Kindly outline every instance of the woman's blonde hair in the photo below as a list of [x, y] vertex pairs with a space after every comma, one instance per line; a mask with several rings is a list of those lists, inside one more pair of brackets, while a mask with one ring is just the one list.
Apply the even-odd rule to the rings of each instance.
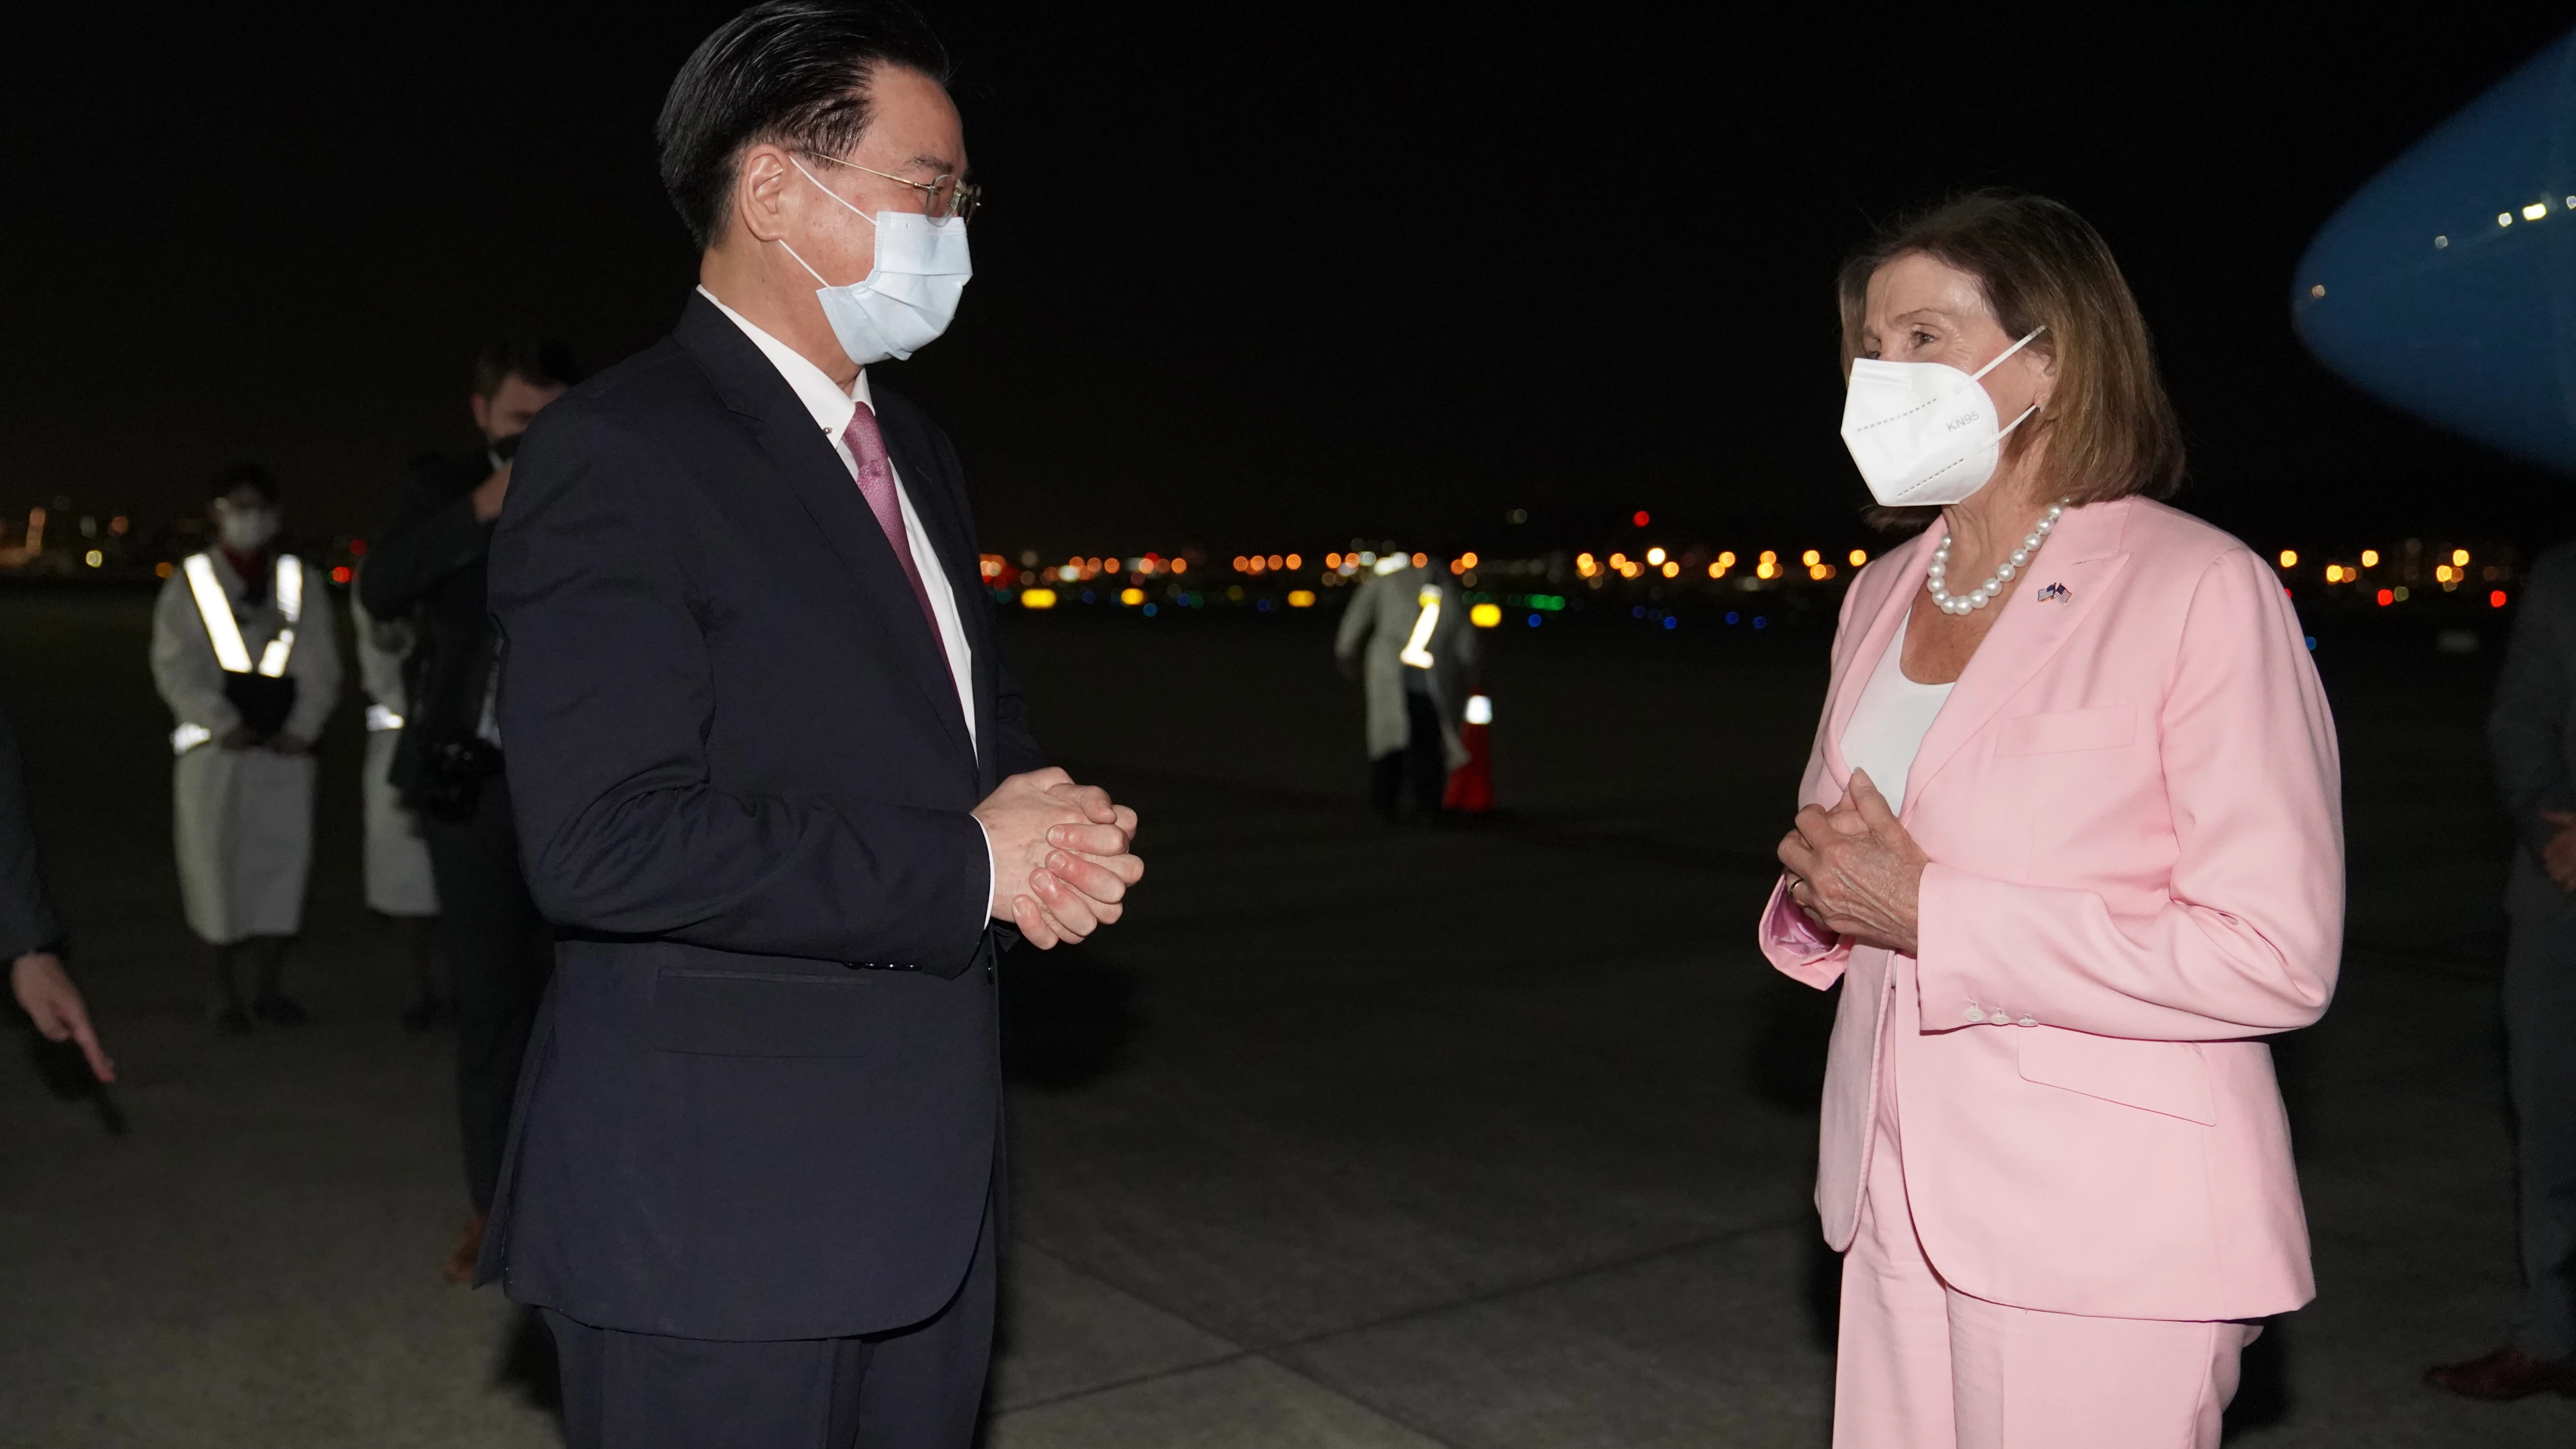
[[[2014, 461], [2045, 440], [2040, 482], [2049, 495], [2088, 504], [2128, 496], [2170, 497], [2183, 482], [2184, 448], [2180, 428], [2156, 370], [2149, 333], [2133, 296], [2101, 235], [2070, 208], [2046, 197], [1985, 188], [1918, 210], [1886, 226], [1847, 258], [1838, 277], [1844, 373], [1861, 352], [1868, 283], [1878, 269], [1908, 254], [1925, 255], [1974, 276], [2003, 332], [2016, 339], [2044, 327], [2028, 348], [2054, 361], [2057, 380], [2048, 405], [2006, 438], [2004, 457]], [[1889, 523], [1929, 517], [1933, 509], [1888, 509], [1876, 516]]]

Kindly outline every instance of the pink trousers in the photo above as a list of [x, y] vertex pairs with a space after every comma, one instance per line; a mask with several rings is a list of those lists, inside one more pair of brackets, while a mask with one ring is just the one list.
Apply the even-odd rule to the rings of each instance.
[[2261, 1330], [2250, 1324], [2099, 1318], [2018, 1308], [1976, 1299], [1946, 1286], [1919, 1243], [1906, 1195], [1890, 1062], [1882, 1061], [1878, 1125], [1855, 1241], [1843, 1262], [1833, 1431], [1837, 1449], [2216, 1449], [2223, 1411], [2237, 1387], [2241, 1351]]

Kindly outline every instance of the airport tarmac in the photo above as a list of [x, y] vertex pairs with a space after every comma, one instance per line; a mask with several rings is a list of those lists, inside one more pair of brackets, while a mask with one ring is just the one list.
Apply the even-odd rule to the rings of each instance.
[[[1363, 808], [1358, 697], [1333, 670], [1321, 618], [1013, 617], [1007, 640], [1051, 748], [1142, 810], [1149, 875], [1128, 920], [1090, 946], [1006, 963], [1012, 1189], [1005, 1323], [987, 1438], [994, 1447], [1825, 1445], [1835, 1260], [1818, 1245], [1809, 1194], [1826, 998], [1778, 979], [1750, 948], [1751, 924], [1822, 686], [1822, 632], [1720, 635], [1550, 627], [1491, 639], [1499, 817], [1470, 829], [1384, 829]], [[356, 708], [343, 708], [325, 747], [324, 835], [309, 928], [289, 980], [318, 1020], [233, 1041], [208, 1033], [169, 854], [166, 718], [149, 692], [143, 595], [13, 590], [0, 596], [0, 674], [34, 763], [48, 868], [124, 1082], [106, 1098], [57, 1095], [17, 1040], [0, 1066], [0, 1439], [23, 1446], [552, 1445], [545, 1342], [497, 1293], [453, 1289], [437, 1273], [463, 1214], [446, 1036], [403, 1036], [391, 937], [359, 904]], [[2421, 1368], [2497, 1342], [2514, 1297], [2509, 1171], [2494, 1006], [2505, 829], [2489, 792], [2480, 729], [2498, 635], [2464, 658], [2399, 625], [2320, 645], [2346, 749], [2354, 901], [2342, 993], [2323, 1025], [2281, 1043], [2322, 1295], [2257, 1343], [2230, 1442], [2251, 1446], [2567, 1445], [2576, 1401], [2465, 1405], [2421, 1387]]]

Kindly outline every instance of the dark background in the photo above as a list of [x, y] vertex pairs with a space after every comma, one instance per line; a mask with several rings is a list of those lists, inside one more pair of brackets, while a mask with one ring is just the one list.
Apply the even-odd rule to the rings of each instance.
[[[2554, 482], [2366, 401], [2310, 362], [2288, 329], [2290, 269], [2317, 225], [2382, 163], [2564, 29], [2557, 7], [2409, 7], [2384, 20], [2333, 10], [1803, 6], [1666, 8], [935, 4], [990, 209], [975, 224], [978, 275], [951, 336], [885, 378], [927, 400], [961, 442], [995, 547], [1320, 549], [1363, 529], [1506, 549], [1505, 509], [1533, 509], [1532, 538], [1578, 538], [1641, 506], [1675, 520], [1851, 520], [1864, 498], [1838, 446], [1830, 273], [1873, 219], [1956, 186], [2009, 183], [2066, 199], [2108, 234], [2155, 327], [2194, 447], [2193, 505], [2256, 537], [2362, 524], [2418, 531], [2496, 529], [2539, 543], [2573, 520]], [[650, 122], [671, 72], [733, 4], [210, 9], [180, 14], [69, 6], [16, 16], [0, 58], [0, 245], [11, 287], [0, 357], [0, 509], [65, 493], [98, 505], [187, 510], [217, 464], [257, 456], [285, 476], [301, 532], [373, 529], [414, 454], [465, 444], [464, 362], [490, 333], [556, 330], [597, 367], [652, 341], [678, 311], [694, 262], [654, 177]]]

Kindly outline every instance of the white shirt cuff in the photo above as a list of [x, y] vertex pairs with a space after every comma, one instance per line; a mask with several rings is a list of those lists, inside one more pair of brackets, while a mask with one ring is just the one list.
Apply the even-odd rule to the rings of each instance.
[[990, 911], [998, 881], [998, 870], [989, 833], [978, 817], [969, 817], [975, 819], [985, 841], [987, 864], [987, 889], [985, 895], [988, 922], [991, 918]]

